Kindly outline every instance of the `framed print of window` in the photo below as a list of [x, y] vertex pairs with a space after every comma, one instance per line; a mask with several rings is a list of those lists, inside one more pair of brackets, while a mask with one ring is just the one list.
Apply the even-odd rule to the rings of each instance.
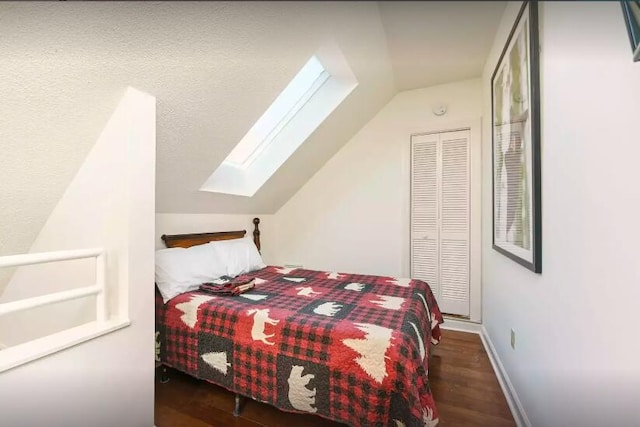
[[492, 112], [493, 249], [537, 273], [541, 273], [541, 189], [540, 110], [538, 32], [538, 13], [536, 1], [524, 1], [491, 78]]

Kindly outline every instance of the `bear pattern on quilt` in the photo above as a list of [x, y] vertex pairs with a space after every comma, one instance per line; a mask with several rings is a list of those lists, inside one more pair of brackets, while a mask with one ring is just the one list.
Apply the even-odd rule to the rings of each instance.
[[428, 356], [431, 345], [439, 342], [442, 316], [428, 284], [419, 280], [275, 267], [268, 267], [246, 275], [255, 279], [255, 288], [238, 295], [215, 295], [197, 290], [179, 295], [164, 304], [156, 298], [156, 321], [161, 343], [160, 357], [165, 364], [243, 395], [292, 412], [307, 412], [354, 426], [435, 426], [439, 421], [428, 379]]

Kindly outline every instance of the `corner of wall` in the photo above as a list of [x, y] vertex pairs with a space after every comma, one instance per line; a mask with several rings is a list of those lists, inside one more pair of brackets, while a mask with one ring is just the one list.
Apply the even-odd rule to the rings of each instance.
[[[155, 221], [155, 98], [133, 88], [128, 88], [91, 151], [40, 232], [30, 251], [39, 252], [103, 246], [107, 251], [107, 287], [110, 294], [118, 293], [119, 297], [111, 301], [110, 310], [115, 316], [131, 318], [131, 326], [2, 373], [3, 387], [12, 390], [10, 399], [0, 399], [0, 411], [8, 424], [48, 425], [52, 418], [65, 425], [80, 425], [91, 419], [102, 425], [153, 425], [154, 325], [153, 280], [154, 274], [153, 241]], [[18, 269], [8, 289], [14, 300], [60, 290], [83, 282], [87, 275], [92, 278], [93, 271], [82, 266], [63, 266], [52, 264], [50, 268], [33, 271], [23, 268]], [[59, 305], [20, 324], [32, 328], [25, 333], [41, 336], [51, 333], [50, 329], [64, 329], [91, 319], [91, 309], [78, 318], [73, 314], [93, 304], [86, 300], [77, 300], [70, 306]], [[40, 402], [38, 411], [31, 411], [24, 405], [33, 400]], [[90, 360], [100, 360], [101, 368], [96, 370]], [[36, 379], [41, 387], [25, 387]], [[72, 370], [77, 373], [70, 377], [66, 374]], [[55, 386], [57, 393], [51, 394], [50, 389]]]
[[[278, 239], [277, 262], [281, 263], [300, 264], [314, 269], [406, 277], [408, 273], [409, 221], [408, 213], [410, 168], [409, 147], [411, 134], [448, 126], [454, 123], [477, 121], [481, 115], [482, 97], [479, 78], [397, 93], [333, 156], [275, 214]], [[432, 104], [445, 100], [449, 103], [450, 112], [445, 118], [437, 118], [431, 113]]]

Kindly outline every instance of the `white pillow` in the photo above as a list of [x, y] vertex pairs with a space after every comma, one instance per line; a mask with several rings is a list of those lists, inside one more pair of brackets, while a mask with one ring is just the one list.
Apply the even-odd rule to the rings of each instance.
[[240, 239], [236, 239], [212, 242], [208, 243], [216, 250], [217, 255], [226, 265], [226, 274], [232, 277], [258, 270], [266, 267], [253, 241], [247, 237]]
[[182, 293], [197, 289], [202, 283], [210, 282], [228, 273], [223, 259], [218, 256], [216, 251], [208, 243], [187, 248], [172, 248], [157, 250], [155, 254], [155, 280], [165, 303], [172, 298]]

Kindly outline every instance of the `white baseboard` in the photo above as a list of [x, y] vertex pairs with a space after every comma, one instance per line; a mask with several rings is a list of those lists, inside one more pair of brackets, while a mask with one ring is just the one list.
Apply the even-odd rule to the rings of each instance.
[[467, 321], [450, 318], [444, 317], [444, 323], [440, 325], [441, 329], [473, 333], [480, 334], [481, 324], [469, 321]]
[[93, 321], [17, 345], [10, 347], [0, 352], [0, 373], [19, 366], [66, 349], [85, 342], [116, 331], [123, 328], [128, 327], [131, 323], [129, 319], [124, 319], [114, 318], [101, 322], [97, 321]]
[[480, 326], [480, 332], [479, 334], [491, 363], [497, 378], [502, 389], [515, 421], [518, 427], [531, 427], [531, 424], [502, 363], [484, 326]]
[[444, 323], [440, 325], [441, 329], [464, 332], [474, 333], [479, 335], [502, 390], [515, 421], [518, 427], [531, 427], [531, 424], [501, 361], [498, 356], [494, 346], [490, 339], [486, 330], [482, 324], [445, 317]]

